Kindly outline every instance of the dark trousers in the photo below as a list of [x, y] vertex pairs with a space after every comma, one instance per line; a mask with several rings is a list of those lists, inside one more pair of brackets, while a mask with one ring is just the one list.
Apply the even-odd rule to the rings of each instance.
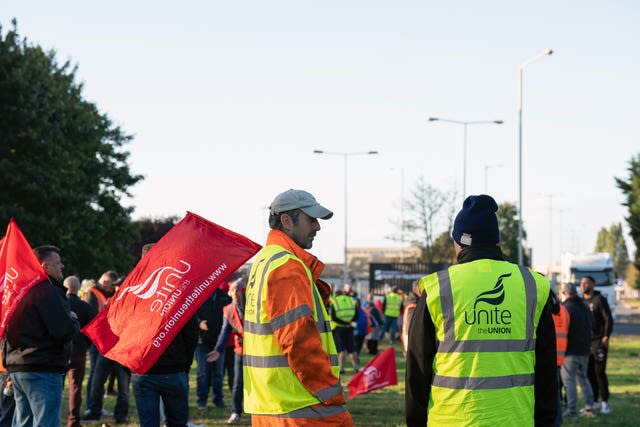
[[606, 364], [608, 356], [608, 348], [599, 345], [594, 352], [592, 346], [592, 351], [589, 357], [588, 368], [588, 377], [593, 391], [594, 401], [600, 400], [601, 401], [608, 401], [609, 395], [608, 379], [606, 373]]
[[88, 348], [90, 367], [89, 375], [87, 383], [86, 398], [86, 404], [87, 408], [91, 407], [92, 400], [91, 399], [91, 393], [92, 383], [95, 371], [96, 366], [96, 362], [99, 355], [99, 352], [95, 346], [95, 345], [91, 344]]
[[242, 355], [233, 354], [234, 368], [234, 375], [232, 391], [232, 413], [242, 414], [243, 410], [243, 362]]
[[68, 427], [79, 427], [81, 418], [82, 388], [82, 383], [84, 378], [86, 359], [86, 353], [82, 353], [80, 354], [72, 355], [69, 361], [68, 369], [69, 389], [69, 413], [67, 423]]
[[183, 372], [167, 374], [158, 374], [132, 375], [133, 390], [141, 427], [156, 427], [160, 425], [159, 400], [164, 405], [166, 416], [166, 425], [170, 427], [186, 427], [188, 422], [188, 392], [189, 394], [187, 375]]
[[111, 369], [115, 369], [118, 382], [118, 388], [115, 408], [114, 409], [114, 417], [117, 422], [124, 422], [128, 419], [129, 401], [129, 389], [130, 377], [128, 371], [116, 362], [99, 355], [96, 362], [94, 377], [92, 382], [91, 397], [91, 403], [89, 407], [90, 414], [93, 416], [101, 416], [103, 406], [104, 386]]
[[234, 382], [234, 371], [235, 367], [234, 356], [234, 346], [228, 346], [225, 348], [224, 361], [224, 370], [226, 373], [229, 390], [232, 391]]
[[358, 355], [360, 355], [364, 342], [365, 338], [365, 335], [356, 335], [354, 336], [355, 346], [355, 350]]

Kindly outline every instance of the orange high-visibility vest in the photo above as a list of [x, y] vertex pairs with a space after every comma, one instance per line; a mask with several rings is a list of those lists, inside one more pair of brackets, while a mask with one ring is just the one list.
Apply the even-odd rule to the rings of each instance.
[[554, 323], [556, 335], [557, 357], [557, 366], [560, 367], [564, 362], [567, 345], [567, 338], [569, 327], [570, 319], [568, 311], [561, 303], [559, 313], [552, 315]]
[[108, 300], [104, 295], [104, 294], [94, 287], [91, 287], [90, 289], [89, 287], [89, 291], [93, 293], [96, 298], [98, 302], [98, 313], [102, 311], [106, 305], [108, 301]]

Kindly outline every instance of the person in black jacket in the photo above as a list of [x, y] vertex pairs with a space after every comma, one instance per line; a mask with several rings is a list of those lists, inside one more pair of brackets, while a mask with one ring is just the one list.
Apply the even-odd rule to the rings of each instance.
[[[69, 390], [69, 404], [68, 427], [80, 427], [80, 414], [82, 399], [82, 384], [84, 377], [86, 361], [86, 353], [90, 340], [84, 334], [77, 334], [72, 341], [72, 351], [69, 360], [68, 368]], [[76, 314], [81, 328], [87, 325], [97, 314], [95, 309], [78, 297], [78, 292], [80, 288], [80, 282], [77, 276], [69, 276], [64, 280], [63, 285], [67, 290], [67, 294], [70, 310]]]
[[[144, 374], [132, 374], [131, 380], [141, 427], [157, 427], [160, 423], [160, 404], [164, 406], [165, 425], [176, 427], [187, 427], [189, 415], [188, 410], [188, 373], [191, 366], [198, 337], [197, 322], [194, 315], [187, 322], [151, 368]], [[154, 246], [153, 242], [143, 246], [141, 253], [142, 258]]]
[[[436, 354], [445, 344], [450, 345], [457, 342], [446, 337], [442, 343], [437, 339], [436, 328], [426, 303], [428, 294], [424, 288], [417, 302], [409, 330], [406, 369], [405, 394], [406, 420], [408, 427], [425, 426], [428, 421], [432, 384], [436, 374], [446, 377], [447, 372], [434, 372], [434, 361]], [[458, 264], [477, 262], [479, 266], [488, 266], [480, 261], [505, 261], [499, 246], [499, 232], [496, 212], [498, 207], [492, 197], [485, 195], [468, 197], [456, 218], [452, 234]], [[551, 426], [555, 420], [557, 412], [556, 350], [555, 339], [555, 331], [548, 299], [542, 309], [535, 333], [534, 345], [535, 357], [533, 384], [533, 420], [522, 420], [526, 425], [534, 421], [536, 426]], [[495, 402], [495, 411], [505, 411], [504, 402]], [[464, 287], [466, 283], [458, 283], [457, 288]], [[459, 406], [458, 411], [464, 413], [463, 409]], [[449, 275], [443, 270], [442, 275]], [[482, 353], [474, 353], [480, 357]], [[473, 387], [472, 381], [468, 387]], [[494, 411], [492, 415], [500, 414]]]
[[576, 382], [580, 385], [585, 406], [579, 415], [587, 417], [593, 417], [592, 407], [593, 403], [593, 393], [587, 377], [588, 357], [590, 352], [593, 318], [587, 306], [577, 294], [575, 285], [565, 282], [562, 289], [562, 297], [570, 317], [569, 328], [567, 336], [567, 348], [565, 352], [565, 360], [561, 369], [561, 378], [566, 390], [567, 409], [562, 416], [569, 418], [576, 417], [577, 393]]
[[198, 410], [205, 410], [210, 388], [212, 392], [213, 404], [217, 407], [224, 407], [223, 383], [225, 358], [224, 354], [214, 362], [206, 362], [207, 354], [214, 350], [216, 342], [222, 328], [223, 320], [223, 308], [232, 302], [227, 292], [230, 286], [226, 282], [208, 298], [197, 311], [196, 318], [200, 332], [196, 349], [197, 375], [197, 386], [196, 390]]
[[[609, 342], [609, 338], [612, 332], [614, 322], [607, 299], [598, 291], [594, 291], [595, 283], [594, 277], [589, 276], [584, 276], [580, 282], [580, 286], [583, 293], [584, 299], [593, 314], [594, 326], [594, 333], [592, 338], [590, 355], [589, 356], [588, 376], [593, 392], [595, 410], [599, 405], [601, 413], [606, 414], [610, 413], [610, 408], [608, 402], [609, 394], [608, 379], [606, 373], [606, 363], [608, 354]], [[599, 397], [601, 402], [597, 402]]]
[[49, 277], [32, 287], [25, 295], [8, 323], [3, 344], [3, 362], [9, 373], [12, 381], [16, 405], [14, 417], [14, 425], [60, 426], [63, 379], [71, 350], [71, 341], [80, 329], [76, 315], [70, 312], [62, 283], [64, 266], [61, 261], [58, 248], [54, 246], [41, 246], [34, 249], [34, 253]]

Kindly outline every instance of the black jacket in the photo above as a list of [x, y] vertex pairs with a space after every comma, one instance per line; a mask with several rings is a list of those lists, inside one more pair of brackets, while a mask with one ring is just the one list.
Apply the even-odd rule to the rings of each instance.
[[609, 337], [612, 333], [614, 321], [610, 309], [607, 299], [598, 291], [593, 291], [593, 296], [588, 300], [585, 298], [586, 303], [590, 309], [593, 315], [593, 319], [594, 323], [593, 328], [593, 341], [599, 342], [605, 336]]
[[[433, 375], [433, 362], [437, 349], [437, 345], [435, 327], [426, 305], [426, 294], [422, 294], [419, 299], [410, 325], [406, 366], [406, 379], [405, 394], [406, 420], [409, 427], [426, 425], [428, 417], [427, 409], [429, 400]], [[556, 377], [557, 373], [556, 360], [555, 330], [548, 301], [543, 310], [536, 330], [534, 399], [534, 418], [536, 426], [550, 426], [554, 423], [557, 412], [557, 386]], [[466, 247], [458, 256], [458, 264], [483, 259], [503, 260], [502, 254], [499, 248], [484, 248]]]
[[593, 317], [588, 307], [583, 300], [575, 295], [563, 302], [569, 313], [570, 319], [569, 328], [567, 336], [567, 348], [565, 354], [582, 356], [590, 354], [593, 323]]
[[[81, 329], [88, 324], [97, 314], [94, 308], [89, 304], [83, 301], [75, 294], [68, 294], [69, 309], [77, 315], [80, 327]], [[72, 345], [72, 352], [71, 356], [78, 356], [84, 354], [91, 342], [86, 335], [79, 333], [73, 338]]]
[[198, 326], [195, 316], [189, 320], [166, 349], [155, 364], [147, 372], [147, 374], [165, 374], [183, 372], [188, 372], [193, 360], [193, 357], [198, 339]]
[[207, 344], [213, 349], [222, 328], [223, 318], [223, 308], [232, 301], [228, 294], [224, 290], [217, 289], [202, 305], [198, 310], [196, 314], [196, 320], [198, 324], [203, 320], [207, 321], [208, 330], [204, 331], [200, 330], [200, 342]]
[[3, 362], [9, 372], [31, 371], [52, 372], [65, 372], [71, 349], [72, 338], [79, 332], [79, 322], [71, 317], [64, 286], [49, 278], [36, 285], [27, 292], [8, 323], [3, 346]]

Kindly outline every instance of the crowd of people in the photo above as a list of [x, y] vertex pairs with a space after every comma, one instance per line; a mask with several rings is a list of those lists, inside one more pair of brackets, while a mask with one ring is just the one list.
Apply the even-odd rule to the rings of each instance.
[[[60, 250], [52, 245], [33, 249], [48, 278], [28, 291], [8, 324], [3, 344], [3, 387], [0, 426], [59, 426], [65, 374], [69, 391], [68, 426], [80, 426], [83, 420], [99, 420], [111, 414], [117, 424], [129, 422], [130, 393], [132, 389], [141, 426], [189, 426], [189, 373], [195, 357], [197, 409], [202, 412], [209, 405], [225, 407], [225, 376], [230, 390], [229, 424], [239, 423], [244, 413], [251, 414], [252, 426], [354, 426], [354, 422], [346, 407], [341, 380], [348, 358], [354, 373], [361, 369], [360, 354], [365, 345], [372, 356], [387, 334], [390, 346], [400, 338], [407, 358], [405, 399], [407, 425], [561, 425], [562, 419], [610, 412], [606, 362], [613, 321], [606, 299], [596, 291], [594, 279], [587, 275], [580, 280], [581, 298], [574, 284], [564, 284], [558, 298], [542, 275], [504, 260], [498, 245], [497, 203], [488, 195], [469, 196], [455, 219], [452, 235], [458, 263], [415, 282], [408, 292], [388, 286], [384, 296], [359, 298], [348, 283], [335, 290], [319, 277], [325, 265], [309, 252], [320, 226], [319, 219], [328, 220], [334, 215], [305, 190], [285, 190], [270, 205], [268, 242], [256, 256], [248, 273], [235, 273], [206, 300], [147, 372], [139, 375], [103, 355], [79, 330], [105, 309], [122, 279], [113, 271], [105, 271], [96, 282], [71, 276], [64, 278]], [[112, 412], [104, 407], [105, 386], [111, 377], [117, 381], [116, 402]], [[87, 352], [90, 359], [83, 412], [82, 402]], [[585, 407], [577, 411], [577, 385], [581, 388]], [[152, 247], [144, 246], [142, 256]]]

